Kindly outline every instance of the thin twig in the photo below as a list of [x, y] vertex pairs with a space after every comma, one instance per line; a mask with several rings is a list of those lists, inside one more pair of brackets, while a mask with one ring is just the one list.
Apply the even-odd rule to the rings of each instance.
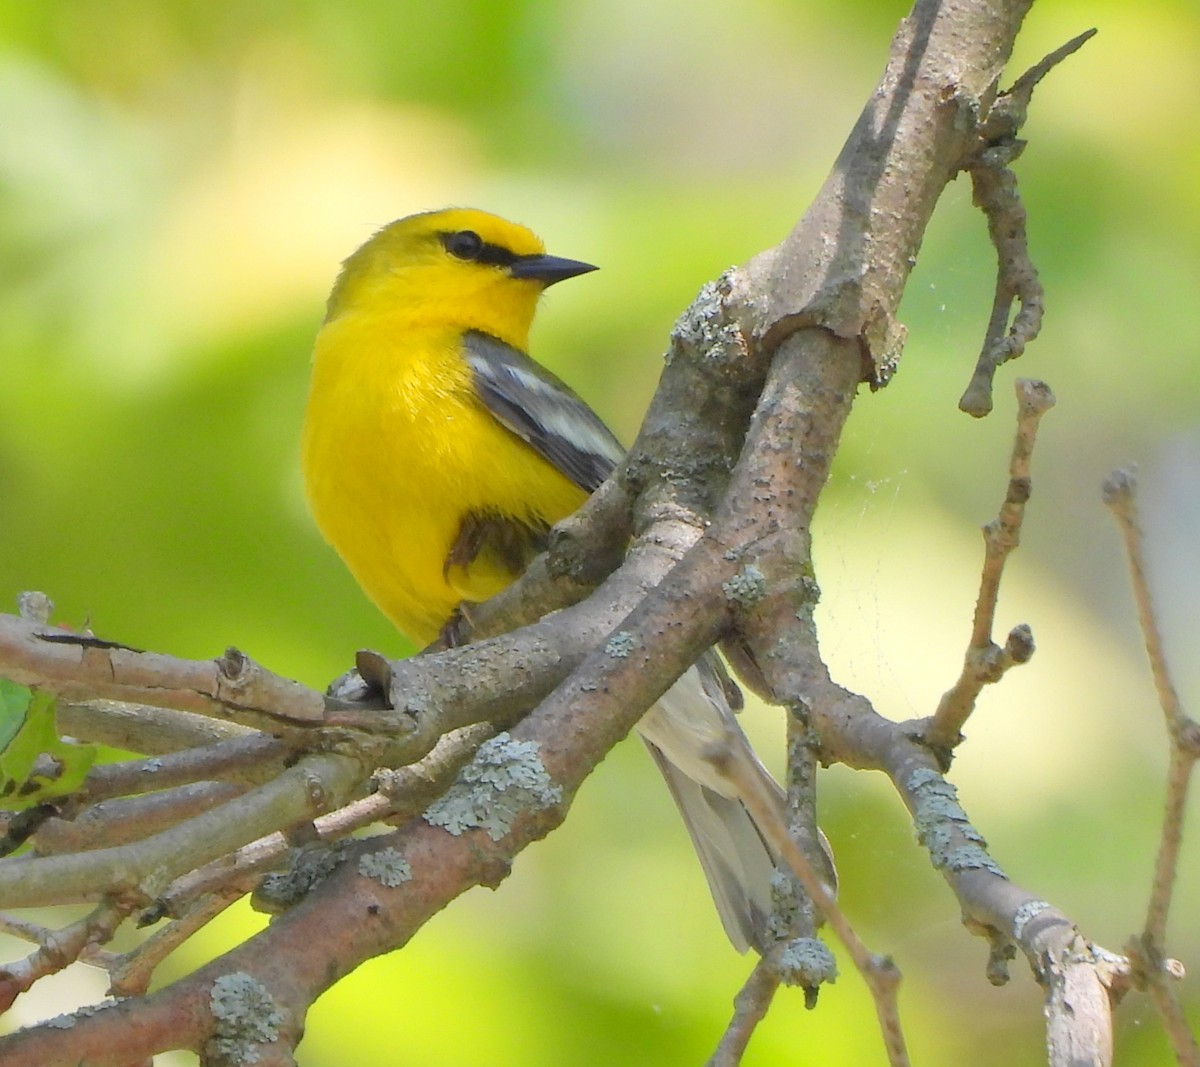
[[713, 1054], [707, 1062], [706, 1067], [736, 1067], [740, 1063], [755, 1029], [765, 1017], [780, 983], [778, 968], [764, 958], [760, 958], [734, 1000], [734, 1013]]
[[214, 660], [193, 661], [137, 650], [123, 645], [9, 615], [0, 615], [0, 665], [8, 678], [20, 684], [36, 685], [64, 699], [106, 697], [114, 700], [175, 708], [271, 731], [317, 725], [324, 719], [325, 701], [320, 693], [265, 669], [233, 647]]
[[1032, 492], [1030, 465], [1040, 419], [1055, 403], [1054, 395], [1045, 383], [1019, 378], [1015, 384], [1018, 400], [1017, 429], [1010, 464], [1010, 475], [1007, 492], [996, 519], [984, 526], [985, 556], [969, 644], [960, 676], [952, 688], [944, 694], [924, 736], [927, 743], [942, 755], [951, 751], [962, 739], [961, 731], [985, 685], [997, 682], [1010, 667], [1028, 661], [1034, 650], [1032, 634], [1026, 625], [1013, 628], [1003, 648], [991, 639], [1001, 581], [1008, 556], [1019, 545], [1025, 505]]
[[[482, 742], [495, 732], [490, 726], [480, 725], [446, 734], [425, 759], [408, 767], [375, 773], [376, 792], [313, 820], [316, 835], [321, 842], [332, 843], [363, 827], [382, 821], [397, 823], [417, 815], [446, 788]], [[164, 916], [181, 917], [188, 915], [197, 900], [213, 893], [224, 893], [229, 885], [247, 886], [239, 892], [246, 892], [263, 872], [283, 865], [292, 846], [281, 832], [267, 835], [178, 878], [158, 898], [148, 911], [147, 922]]]
[[[1080, 48], [1097, 31], [1089, 30], [1052, 52], [1018, 78], [1010, 90], [999, 95], [985, 117], [979, 132], [983, 146], [966, 165], [973, 183], [973, 202], [984, 212], [998, 264], [993, 305], [985, 337], [972, 378], [958, 403], [961, 410], [978, 418], [992, 410], [992, 388], [996, 369], [1003, 363], [1019, 356], [1040, 331], [1044, 310], [1044, 292], [1029, 251], [1026, 229], [1027, 215], [1018, 190], [1016, 177], [1009, 166], [1021, 153], [1025, 145], [1016, 135], [1024, 123], [1032, 91], [1048, 72]], [[1020, 306], [1010, 325], [1009, 320], [1014, 301]]]
[[211, 809], [245, 792], [244, 787], [222, 782], [194, 782], [163, 791], [131, 797], [119, 797], [93, 805], [72, 818], [49, 818], [31, 838], [40, 856], [86, 851], [129, 843], [159, 832]]
[[98, 952], [85, 954], [89, 961], [104, 966], [110, 976], [110, 995], [122, 997], [140, 995], [146, 991], [158, 965], [185, 941], [205, 926], [252, 888], [257, 876], [250, 874], [240, 883], [231, 882], [197, 900], [187, 912], [161, 929], [156, 931], [136, 948], [125, 954], [103, 959]]
[[1051, 70], [1077, 51], [1098, 32], [1093, 28], [1081, 33], [1050, 53], [1016, 79], [1012, 86], [998, 97], [986, 116], [982, 135], [989, 143], [1014, 136], [1024, 123], [1034, 89]]
[[[817, 799], [816, 795], [819, 739], [812, 727], [807, 707], [794, 704], [786, 717], [787, 765], [787, 808], [790, 836], [800, 844], [806, 856], [819, 863], [821, 875], [826, 885], [836, 894], [838, 877], [832, 850], [817, 824]], [[810, 903], [791, 917], [792, 929], [785, 931], [789, 937], [812, 937], [816, 931], [816, 919]]]
[[77, 854], [36, 857], [0, 865], [0, 895], [5, 907], [27, 907], [94, 899], [106, 893], [152, 895], [157, 887], [199, 864], [215, 859], [257, 838], [272, 827], [289, 826], [339, 806], [361, 779], [361, 768], [355, 759], [331, 753], [307, 756], [272, 781], [197, 816], [137, 842]]
[[52, 932], [49, 928], [41, 924], [15, 916], [6, 914], [0, 914], [0, 932], [21, 940], [36, 944], [41, 944], [48, 940]]
[[[105, 898], [88, 915], [60, 930], [36, 927], [32, 924], [20, 924], [20, 936], [34, 939], [39, 947], [25, 959], [4, 965], [0, 972], [0, 1011], [7, 1010], [18, 995], [26, 990], [41, 977], [56, 973], [77, 960], [88, 945], [107, 942], [135, 905], [134, 901]], [[6, 925], [13, 933], [18, 931], [10, 920]]]
[[1182, 976], [1182, 965], [1166, 956], [1166, 932], [1181, 847], [1188, 790], [1195, 763], [1200, 754], [1200, 724], [1186, 714], [1171, 679], [1146, 576], [1136, 496], [1136, 479], [1132, 469], [1114, 471], [1104, 484], [1104, 500], [1115, 517], [1124, 541], [1138, 617], [1156, 690], [1165, 719], [1170, 746], [1170, 759], [1162, 830], [1144, 929], [1139, 936], [1132, 938], [1127, 949], [1135, 969], [1135, 977], [1150, 990], [1179, 1063], [1194, 1067], [1200, 1064], [1200, 1048], [1186, 1021], [1173, 984]]
[[766, 793], [766, 788], [757, 776], [744, 772], [743, 762], [735, 759], [723, 761], [716, 754], [715, 759], [736, 784], [741, 799], [753, 817], [756, 825], [769, 837], [770, 846], [801, 884], [821, 915], [842, 942], [870, 989], [891, 1067], [906, 1067], [909, 1063], [898, 1010], [897, 995], [901, 972], [892, 959], [872, 953], [860, 939], [819, 874], [779, 820], [777, 803]]
[[1153, 679], [1171, 738], [1183, 744], [1186, 749], [1200, 756], [1200, 739], [1193, 735], [1198, 725], [1184, 711], [1171, 679], [1149, 590], [1142, 548], [1142, 538], [1136, 501], [1136, 475], [1132, 469], [1122, 469], [1113, 472], [1103, 486], [1105, 503], [1113, 513], [1124, 540], [1139, 623], [1142, 631]]
[[[62, 732], [76, 738], [153, 757], [206, 746], [229, 740], [257, 735], [259, 731], [231, 722], [226, 722], [176, 708], [154, 706], [136, 702], [101, 699], [65, 699], [60, 696], [57, 703], [57, 721]], [[170, 692], [171, 676], [169, 671], [160, 676], [164, 693]], [[42, 688], [37, 680], [27, 678], [27, 684]], [[161, 699], [165, 704], [170, 698], [161, 695]], [[153, 683], [153, 678], [147, 675], [147, 681]], [[180, 699], [190, 699], [186, 693]], [[0, 627], [5, 620], [0, 616]]]
[[255, 732], [201, 746], [144, 759], [97, 765], [89, 769], [81, 795], [88, 802], [95, 802], [113, 797], [156, 791], [192, 782], [217, 779], [248, 784], [257, 784], [277, 774], [293, 751], [284, 741], [268, 735]]
[[[1026, 233], [1026, 213], [1019, 194], [1016, 177], [1007, 164], [1014, 160], [1023, 146], [1021, 142], [1013, 141], [986, 148], [969, 168], [973, 185], [973, 202], [985, 213], [991, 240], [997, 252], [998, 266], [993, 305], [981, 351], [972, 377], [959, 402], [960, 409], [976, 417], [987, 415], [992, 410], [992, 387], [996, 369], [1005, 362], [1019, 356], [1040, 331], [1044, 309], [1044, 292], [1029, 252]], [[1019, 310], [1009, 325], [1013, 302], [1019, 303]]]
[[[157, 966], [173, 951], [236, 900], [255, 888], [263, 872], [279, 867], [293, 849], [285, 834], [274, 832], [180, 878], [160, 896], [145, 915], [145, 921], [154, 921], [166, 915], [176, 919], [134, 950], [106, 965], [112, 975], [112, 993], [125, 996], [144, 992]], [[312, 821], [319, 840], [330, 844], [365, 826], [402, 813], [411, 814], [424, 808], [430, 798], [427, 791], [443, 788], [458, 769], [488, 732], [487, 727], [464, 732], [472, 735], [475, 747], [455, 749], [454, 738], [448, 738], [438, 755], [442, 777], [428, 772], [421, 782], [427, 789], [415, 795], [393, 779], [402, 773], [409, 784], [422, 777], [415, 767], [388, 774], [389, 791], [376, 793]], [[454, 748], [454, 761], [446, 756]]]

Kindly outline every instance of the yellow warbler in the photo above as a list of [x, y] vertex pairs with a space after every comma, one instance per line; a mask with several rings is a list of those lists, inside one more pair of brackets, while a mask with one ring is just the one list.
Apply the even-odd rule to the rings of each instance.
[[[303, 439], [303, 466], [308, 498], [316, 522], [367, 594], [404, 634], [422, 645], [433, 640], [461, 602], [484, 600], [514, 579], [544, 544], [550, 526], [576, 509], [619, 462], [624, 449], [576, 393], [527, 355], [528, 335], [538, 300], [547, 285], [596, 269], [587, 264], [546, 254], [543, 243], [528, 229], [479, 210], [450, 209], [409, 216], [383, 228], [346, 260], [334, 287], [316, 344]], [[638, 726], [682, 811], [726, 931], [738, 950], [767, 945], [774, 859], [730, 782], [705, 756], [714, 744], [733, 742], [736, 757], [765, 781], [782, 810], [782, 792], [753, 754], [733, 716], [711, 655], [684, 676]]]

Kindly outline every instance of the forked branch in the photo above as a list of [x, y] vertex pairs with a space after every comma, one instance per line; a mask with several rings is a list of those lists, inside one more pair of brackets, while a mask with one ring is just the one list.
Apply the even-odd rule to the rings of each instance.
[[947, 763], [950, 752], [962, 741], [961, 728], [969, 717], [984, 686], [999, 681], [1009, 668], [1028, 661], [1034, 652], [1033, 634], [1024, 623], [1012, 629], [1003, 647], [995, 643], [992, 636], [1003, 571], [1009, 555], [1018, 547], [1026, 504], [1032, 493], [1031, 460], [1041, 417], [1056, 403], [1049, 386], [1037, 381], [1018, 379], [1016, 385], [1018, 404], [1016, 435], [1010, 465], [1007, 491], [996, 518], [984, 526], [985, 556], [970, 638], [961, 674], [953, 687], [944, 694], [923, 738]]

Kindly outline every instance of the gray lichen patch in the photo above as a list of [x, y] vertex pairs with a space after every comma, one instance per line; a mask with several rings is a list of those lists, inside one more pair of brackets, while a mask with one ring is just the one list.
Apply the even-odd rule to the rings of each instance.
[[515, 740], [507, 733], [502, 733], [481, 745], [473, 760], [460, 772], [457, 782], [425, 811], [424, 817], [431, 825], [438, 826], [457, 836], [470, 829], [482, 829], [496, 842], [509, 832], [515, 819], [521, 812], [541, 810], [562, 801], [562, 788], [554, 784], [541, 761], [536, 742]]
[[918, 838], [927, 849], [935, 868], [959, 872], [970, 869], [984, 869], [1003, 878], [1007, 876], [987, 852], [985, 839], [972, 825], [958, 800], [956, 788], [931, 768], [919, 768], [910, 775], [906, 785], [916, 800], [913, 819]]
[[389, 846], [364, 855], [359, 859], [358, 870], [361, 875], [379, 882], [390, 889], [412, 879], [411, 866], [399, 851]]
[[324, 842], [317, 842], [297, 850], [293, 855], [286, 871], [273, 872], [264, 876], [251, 899], [254, 909], [270, 914], [281, 914], [304, 898], [311, 890], [328, 876], [345, 858], [347, 842], [339, 842], [331, 845]]
[[615, 658], [627, 658], [635, 646], [635, 637], [628, 631], [619, 631], [610, 637], [604, 648], [606, 654]]
[[747, 564], [721, 586], [727, 599], [742, 608], [746, 609], [757, 603], [765, 596], [767, 588], [766, 578], [761, 570], [753, 564]]
[[[694, 349], [711, 361], [730, 361], [739, 358], [743, 349], [740, 330], [726, 312], [725, 299], [730, 290], [731, 269], [725, 272], [715, 281], [706, 282], [699, 291], [695, 299], [674, 324], [671, 335], [674, 342]], [[672, 353], [668, 352], [668, 363]]]
[[778, 956], [778, 964], [781, 978], [786, 984], [812, 987], [825, 983], [834, 983], [838, 974], [836, 961], [830, 949], [818, 938], [797, 938], [785, 946]]
[[219, 976], [214, 982], [210, 995], [210, 1008], [214, 1022], [214, 1032], [209, 1044], [209, 1053], [222, 1063], [235, 1064], [253, 1064], [261, 1058], [259, 1046], [274, 1042], [279, 1037], [279, 1029], [287, 1016], [276, 1007], [267, 987], [244, 971]]
[[1039, 899], [1024, 902], [1015, 912], [1012, 923], [1012, 937], [1019, 941], [1023, 937], [1026, 925], [1044, 911], [1052, 907], [1048, 902]]

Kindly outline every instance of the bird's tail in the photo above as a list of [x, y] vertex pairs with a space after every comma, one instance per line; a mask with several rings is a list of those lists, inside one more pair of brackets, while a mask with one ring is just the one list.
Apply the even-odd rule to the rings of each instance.
[[[777, 828], [787, 826], [785, 792], [760, 762], [736, 720], [731, 695], [738, 696], [714, 654], [709, 653], [683, 675], [639, 723], [638, 730], [663, 775], [682, 816], [703, 869], [721, 921], [731, 942], [740, 953], [752, 947], [763, 954], [774, 940], [768, 925], [773, 911], [772, 880], [778, 858], [768, 843], [772, 834], [759, 826], [741, 799], [735, 781], [749, 773], [761, 782], [763, 795], [772, 797]], [[836, 887], [836, 873], [827, 843], [821, 834], [820, 873], [832, 890]], [[728, 770], [734, 760], [739, 764], [735, 773]]]

